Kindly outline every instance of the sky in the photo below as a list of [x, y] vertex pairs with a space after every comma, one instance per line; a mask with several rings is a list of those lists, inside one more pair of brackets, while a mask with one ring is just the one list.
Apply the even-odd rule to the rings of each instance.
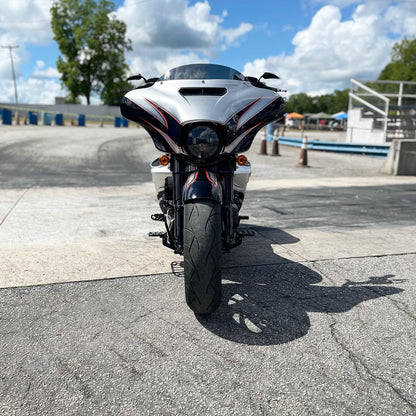
[[[281, 76], [279, 81], [271, 81], [273, 85], [288, 90], [288, 95], [303, 92], [313, 95], [326, 94], [349, 87], [351, 78], [359, 80], [374, 80], [391, 58], [391, 49], [395, 42], [416, 36], [416, 0], [197, 0], [114, 0], [116, 17], [127, 24], [127, 37], [131, 39], [133, 50], [126, 55], [131, 74], [141, 73], [148, 78], [161, 75], [171, 68], [188, 63], [209, 62], [230, 66], [247, 75], [258, 77], [267, 70]], [[57, 96], [66, 96], [55, 64], [60, 53], [50, 27], [50, 10], [53, 0], [14, 0], [3, 2], [0, 17], [0, 46], [19, 46], [12, 50], [19, 103], [52, 104]], [[0, 103], [14, 102], [15, 98], [9, 48], [0, 48]], [[91, 103], [101, 104], [97, 96]]]

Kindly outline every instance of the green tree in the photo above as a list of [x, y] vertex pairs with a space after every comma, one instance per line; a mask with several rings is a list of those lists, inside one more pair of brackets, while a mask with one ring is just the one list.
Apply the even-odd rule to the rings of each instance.
[[347, 89], [341, 90], [335, 90], [330, 96], [330, 102], [327, 113], [331, 114], [337, 113], [339, 112], [348, 110], [349, 100], [349, 93], [350, 89], [348, 87]]
[[311, 97], [305, 93], [292, 94], [286, 103], [287, 112], [297, 112], [302, 114], [324, 112], [332, 114], [342, 111], [348, 111], [349, 89], [345, 89], [343, 90], [336, 90], [331, 94], [326, 94], [324, 95]]
[[416, 38], [412, 39], [404, 38], [401, 42], [397, 42], [393, 47], [391, 55], [391, 62], [383, 69], [378, 78], [380, 80], [389, 80], [412, 81], [416, 81]]
[[313, 102], [315, 106], [316, 112], [322, 112], [329, 113], [330, 111], [331, 97], [329, 94], [325, 94], [327, 95], [324, 95], [313, 97]]
[[291, 95], [286, 103], [286, 108], [287, 112], [297, 112], [301, 114], [310, 113], [314, 113], [316, 109], [315, 105], [313, 101], [313, 97], [308, 96], [305, 92]]
[[131, 50], [131, 41], [126, 38], [126, 27], [125, 23], [115, 18], [113, 13], [115, 6], [110, 0], [56, 0], [51, 7], [52, 19], [51, 23], [53, 32], [61, 53], [57, 61], [57, 68], [61, 75], [61, 80], [68, 90], [70, 100], [75, 101], [80, 96], [84, 96], [90, 105], [91, 94], [99, 94], [105, 104], [118, 104], [124, 90], [129, 88], [125, 81], [128, 68], [125, 59], [125, 51]]

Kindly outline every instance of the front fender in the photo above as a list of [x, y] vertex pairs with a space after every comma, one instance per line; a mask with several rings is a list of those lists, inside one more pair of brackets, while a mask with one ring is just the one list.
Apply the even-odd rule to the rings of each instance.
[[189, 176], [185, 184], [184, 189], [184, 195], [183, 199], [184, 203], [193, 200], [199, 199], [212, 200], [222, 203], [222, 189], [220, 184], [216, 175], [210, 172], [206, 171], [198, 171], [189, 175]]

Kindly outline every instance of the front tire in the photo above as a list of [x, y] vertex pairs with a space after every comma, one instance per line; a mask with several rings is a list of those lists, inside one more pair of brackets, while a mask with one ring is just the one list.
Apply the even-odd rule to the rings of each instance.
[[187, 203], [184, 207], [184, 261], [185, 291], [186, 301], [189, 307], [197, 314], [209, 314], [215, 311], [221, 303], [221, 208], [218, 202], [210, 200], [196, 200]]

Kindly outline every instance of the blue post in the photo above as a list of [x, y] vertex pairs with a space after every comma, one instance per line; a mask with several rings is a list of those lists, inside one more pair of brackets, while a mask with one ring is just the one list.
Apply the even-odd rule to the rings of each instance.
[[36, 112], [30, 111], [29, 110], [28, 115], [29, 125], [37, 125], [38, 123], [38, 114]]
[[85, 115], [83, 114], [79, 114], [78, 119], [78, 126], [85, 126]]
[[52, 115], [53, 114], [44, 112], [43, 114], [42, 112], [42, 124], [46, 126], [46, 125], [49, 126], [51, 125], [52, 117]]
[[63, 114], [59, 113], [56, 113], [55, 115], [54, 122], [55, 120], [55, 125], [59, 126], [63, 126], [64, 122], [63, 121]]
[[1, 114], [2, 118], [2, 124], [7, 125], [11, 125], [12, 123], [12, 114], [11, 110], [5, 109], [3, 109]]

